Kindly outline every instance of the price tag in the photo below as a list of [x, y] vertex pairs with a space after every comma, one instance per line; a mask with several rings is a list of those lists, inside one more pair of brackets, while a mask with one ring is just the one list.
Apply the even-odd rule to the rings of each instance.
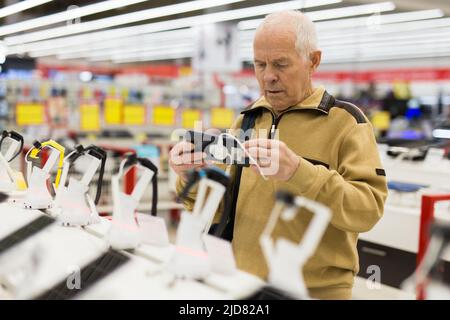
[[100, 129], [100, 109], [98, 104], [84, 104], [80, 106], [80, 130], [87, 131], [99, 131]]
[[105, 123], [110, 124], [121, 124], [122, 122], [122, 115], [123, 107], [122, 100], [120, 99], [106, 98], [104, 104], [104, 115]]
[[145, 123], [145, 114], [146, 116], [145, 107], [142, 105], [125, 105], [124, 108], [124, 114], [123, 123], [127, 125], [144, 125]]
[[154, 125], [171, 126], [175, 126], [175, 109], [169, 106], [165, 106], [159, 105], [161, 106], [157, 106], [153, 107], [153, 117], [152, 115], [153, 123]]
[[191, 109], [187, 109], [182, 111], [182, 126], [185, 128], [194, 128], [196, 122], [201, 120], [201, 113], [199, 110]]
[[213, 108], [211, 111], [211, 127], [215, 128], [226, 129], [231, 127], [233, 123], [234, 119], [234, 111], [230, 109], [224, 108]]
[[232, 275], [236, 273], [237, 269], [232, 247], [230, 242], [210, 235], [205, 235], [203, 239], [205, 244], [206, 250], [210, 260], [212, 267], [213, 271], [221, 274], [228, 275]]
[[44, 124], [45, 120], [45, 109], [44, 105], [40, 104], [26, 103], [20, 103], [16, 105], [16, 122], [18, 126], [35, 125], [40, 125]]

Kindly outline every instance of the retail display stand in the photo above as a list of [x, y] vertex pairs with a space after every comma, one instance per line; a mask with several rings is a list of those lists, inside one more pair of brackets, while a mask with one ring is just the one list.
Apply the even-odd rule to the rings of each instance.
[[[28, 189], [26, 190], [23, 202], [25, 208], [30, 209], [50, 209], [53, 204], [53, 198], [49, 191], [47, 184], [47, 182], [50, 176], [50, 171], [58, 161], [57, 174], [55, 180], [55, 187], [58, 188], [60, 180], [65, 148], [52, 140], [50, 140], [42, 143], [35, 141], [32, 148], [28, 151], [25, 158], [27, 163], [27, 173]], [[38, 159], [40, 151], [45, 148], [50, 149], [51, 153], [42, 169], [33, 165], [30, 159]]]
[[[85, 148], [81, 145], [77, 145], [74, 151], [65, 157], [63, 169], [59, 186], [56, 191], [54, 211], [58, 215], [58, 219], [64, 226], [83, 226], [99, 222], [100, 218], [97, 212], [96, 207], [101, 194], [101, 188], [103, 181], [103, 175], [106, 159], [106, 152], [98, 147], [92, 145]], [[82, 159], [87, 159], [87, 163], [86, 170], [80, 180], [70, 177], [67, 188], [66, 183], [70, 167], [77, 161]], [[89, 194], [89, 186], [95, 174], [98, 170], [100, 171], [97, 183], [97, 193], [94, 201]]]
[[[180, 198], [184, 199], [193, 186], [198, 183], [198, 189], [196, 199], [192, 213], [184, 211], [181, 215], [181, 219], [177, 231], [175, 247], [175, 251], [168, 265], [168, 270], [178, 277], [193, 279], [205, 279], [211, 272], [211, 263], [205, 248], [204, 237], [208, 232], [213, 220], [215, 214], [229, 185], [229, 177], [223, 171], [213, 168], [208, 168], [190, 172], [186, 186], [182, 192]], [[226, 212], [221, 216], [226, 216]]]
[[[114, 206], [112, 222], [107, 235], [107, 239], [112, 248], [119, 249], [135, 249], [140, 243], [145, 241], [145, 235], [140, 231], [141, 229], [135, 215], [138, 206], [140, 201], [143, 196], [146, 189], [151, 181], [153, 189], [152, 204], [150, 220], [157, 220], [156, 214], [157, 212], [157, 168], [150, 160], [143, 158], [139, 158], [134, 154], [130, 154], [120, 164], [119, 172], [113, 176], [111, 181]], [[130, 195], [120, 191], [120, 180], [131, 168], [136, 166], [144, 171]], [[162, 241], [168, 241], [167, 230], [166, 235]], [[154, 242], [159, 242], [156, 238]]]
[[[26, 184], [22, 174], [13, 170], [9, 163], [15, 159], [21, 152], [23, 148], [24, 141], [22, 135], [14, 131], [7, 131], [3, 131], [0, 139], [0, 191], [5, 192], [13, 192], [22, 191], [26, 188]], [[1, 150], [3, 144], [5, 140], [10, 140], [10, 143], [4, 155]]]
[[[269, 268], [268, 285], [253, 296], [256, 299], [309, 299], [308, 291], [304, 282], [302, 271], [304, 265], [314, 253], [321, 240], [331, 218], [331, 214], [330, 209], [321, 204], [299, 196], [295, 196], [287, 192], [279, 191], [276, 196], [277, 200], [264, 230], [260, 238], [261, 247]], [[280, 218], [286, 221], [291, 221], [297, 216], [303, 207], [313, 213], [314, 215], [300, 243], [296, 244], [284, 238], [280, 238], [274, 241], [271, 235], [277, 223]]]

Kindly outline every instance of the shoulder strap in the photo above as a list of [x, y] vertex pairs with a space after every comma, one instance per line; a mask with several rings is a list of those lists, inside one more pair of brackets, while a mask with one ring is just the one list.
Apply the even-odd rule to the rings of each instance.
[[[231, 202], [230, 212], [229, 216], [230, 218], [221, 237], [231, 242], [233, 238], [236, 210], [238, 197], [241, 177], [242, 173], [242, 165], [236, 166], [235, 177], [233, 185], [231, 191]], [[241, 127], [240, 140], [245, 141], [249, 140], [251, 136], [247, 131], [253, 128], [255, 124], [256, 119], [258, 115], [258, 112], [249, 112], [244, 114], [244, 115]]]

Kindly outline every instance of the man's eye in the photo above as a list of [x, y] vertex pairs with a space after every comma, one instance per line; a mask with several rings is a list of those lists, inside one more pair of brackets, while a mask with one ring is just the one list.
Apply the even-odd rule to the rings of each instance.
[[275, 64], [275, 67], [279, 69], [281, 69], [287, 67], [287, 65], [285, 64]]
[[261, 68], [265, 67], [265, 64], [264, 63], [258, 63], [255, 65], [259, 68]]

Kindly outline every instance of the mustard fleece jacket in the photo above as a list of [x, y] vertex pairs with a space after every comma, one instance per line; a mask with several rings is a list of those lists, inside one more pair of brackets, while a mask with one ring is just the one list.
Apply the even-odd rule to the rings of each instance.
[[[259, 242], [259, 238], [265, 226], [275, 202], [275, 194], [277, 190], [285, 190], [324, 204], [332, 210], [332, 219], [313, 257], [304, 265], [303, 272], [305, 283], [312, 297], [320, 299], [350, 299], [354, 278], [359, 270], [357, 247], [358, 234], [370, 230], [383, 215], [384, 203], [387, 196], [387, 182], [380, 160], [376, 142], [371, 125], [361, 110], [349, 103], [337, 100], [320, 87], [302, 102], [285, 110], [277, 115], [263, 96], [249, 108], [243, 111], [234, 124], [232, 129], [237, 129], [241, 127], [243, 115], [248, 112], [259, 112], [254, 129], [266, 129], [268, 133], [274, 124], [278, 130], [279, 139], [298, 155], [300, 162], [297, 170], [288, 181], [265, 180], [248, 168], [243, 168], [238, 197], [232, 245], [239, 268], [267, 280], [268, 270]], [[292, 221], [279, 221], [273, 233], [273, 238], [283, 237], [298, 243], [308, 226], [312, 214], [305, 209]], [[192, 209], [196, 192], [194, 188], [184, 203], [188, 210]], [[180, 192], [184, 185], [181, 179], [177, 179], [177, 191]]]

